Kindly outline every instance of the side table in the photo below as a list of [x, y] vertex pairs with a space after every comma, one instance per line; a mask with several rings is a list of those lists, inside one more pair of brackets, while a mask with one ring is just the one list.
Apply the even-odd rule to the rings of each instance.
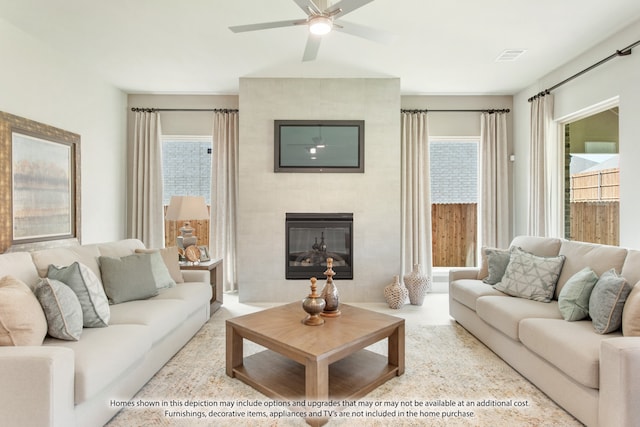
[[223, 302], [223, 259], [222, 258], [194, 264], [188, 262], [184, 263], [180, 263], [180, 270], [208, 270], [210, 274], [210, 282], [212, 289], [212, 295], [210, 312], [212, 314], [222, 306]]

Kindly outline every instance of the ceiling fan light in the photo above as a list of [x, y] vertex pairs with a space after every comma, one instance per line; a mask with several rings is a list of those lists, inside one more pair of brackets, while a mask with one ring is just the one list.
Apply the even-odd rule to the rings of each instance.
[[323, 16], [317, 16], [310, 19], [309, 24], [309, 30], [312, 34], [319, 35], [324, 35], [328, 33], [332, 30], [332, 26], [333, 24], [331, 19]]

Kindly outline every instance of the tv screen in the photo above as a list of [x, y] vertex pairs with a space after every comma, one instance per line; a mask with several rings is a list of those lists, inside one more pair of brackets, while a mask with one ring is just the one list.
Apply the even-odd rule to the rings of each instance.
[[364, 120], [274, 120], [274, 172], [364, 172]]

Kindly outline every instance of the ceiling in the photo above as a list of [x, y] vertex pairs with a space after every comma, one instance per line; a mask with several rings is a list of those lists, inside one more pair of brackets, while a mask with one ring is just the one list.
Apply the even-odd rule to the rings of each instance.
[[[333, 31], [323, 39], [316, 61], [301, 62], [307, 36], [307, 27], [301, 26], [232, 34], [228, 26], [271, 21], [305, 18], [304, 12], [291, 0], [0, 0], [0, 17], [49, 46], [78, 66], [99, 73], [104, 79], [128, 93], [238, 94], [239, 77], [399, 77], [402, 94], [514, 94], [532, 84], [539, 78], [640, 18], [640, 0], [439, 0], [376, 0], [347, 15], [344, 20], [386, 31], [394, 36], [394, 41], [382, 44]], [[504, 49], [525, 49], [526, 53], [514, 62], [495, 62]]]

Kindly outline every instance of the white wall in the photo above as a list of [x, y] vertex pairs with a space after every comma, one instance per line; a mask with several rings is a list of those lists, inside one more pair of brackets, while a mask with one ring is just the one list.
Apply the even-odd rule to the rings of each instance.
[[[637, 194], [637, 182], [640, 182], [640, 145], [638, 141], [640, 133], [640, 47], [636, 47], [632, 55], [616, 58], [562, 86], [553, 92], [555, 98], [554, 119], [559, 120], [619, 96], [620, 115], [619, 119], [620, 181], [620, 246], [640, 248], [640, 224], [637, 220], [637, 212], [640, 212], [640, 199]], [[640, 20], [541, 79], [535, 84], [514, 96], [514, 149], [516, 156], [514, 182], [515, 206], [515, 234], [527, 234], [527, 211], [530, 131], [528, 98], [549, 87], [635, 42], [640, 38]]]
[[0, 18], [0, 50], [2, 54], [2, 65], [0, 69], [0, 110], [32, 120], [79, 134], [81, 138], [81, 175], [82, 219], [81, 236], [83, 244], [114, 240], [125, 237], [126, 117], [126, 95], [87, 70], [77, 68], [73, 58], [65, 58], [42, 43]]
[[[354, 280], [341, 280], [337, 274], [335, 280], [343, 301], [384, 301], [383, 289], [400, 270], [400, 92], [398, 79], [304, 79], [240, 78], [240, 164], [238, 248], [238, 283], [240, 300], [245, 302], [264, 301], [282, 302], [304, 298], [309, 292], [309, 282], [299, 280], [285, 280], [285, 212], [354, 212]], [[365, 173], [274, 173], [273, 124], [274, 119], [365, 119]]]

